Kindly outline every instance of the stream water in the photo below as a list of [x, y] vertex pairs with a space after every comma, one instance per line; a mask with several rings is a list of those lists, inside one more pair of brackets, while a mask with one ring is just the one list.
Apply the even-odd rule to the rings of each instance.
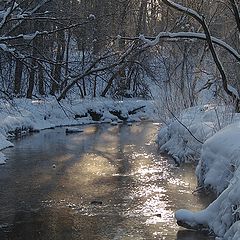
[[161, 239], [170, 240], [205, 240], [214, 239], [202, 233], [187, 231], [178, 227], [174, 219], [174, 213], [177, 209], [184, 208], [192, 210], [199, 210], [205, 208], [211, 201], [209, 197], [192, 194], [196, 186], [193, 165], [187, 164], [180, 168], [175, 167], [171, 158], [158, 154], [156, 144], [154, 143], [159, 125], [152, 123], [135, 123], [131, 126], [125, 125], [112, 126], [107, 124], [99, 125], [80, 126], [85, 132], [67, 135], [64, 128], [59, 128], [52, 130], [45, 130], [14, 142], [15, 147], [4, 150], [8, 160], [6, 164], [0, 167], [0, 240], [81, 240], [119, 240]]

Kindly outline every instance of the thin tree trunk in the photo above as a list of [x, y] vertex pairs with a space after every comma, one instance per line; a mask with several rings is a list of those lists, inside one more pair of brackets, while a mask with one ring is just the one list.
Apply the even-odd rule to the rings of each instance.
[[97, 80], [97, 76], [94, 77], [93, 90], [93, 97], [96, 98], [96, 94]]
[[[85, 64], [85, 50], [84, 43], [82, 43], [82, 69], [84, 72]], [[82, 79], [83, 94], [85, 97], [87, 95], [86, 90], [85, 78]]]
[[69, 70], [69, 58], [70, 46], [71, 34], [71, 30], [69, 29], [67, 38], [66, 49], [65, 65], [65, 72], [64, 81], [61, 87], [61, 91], [66, 87], [67, 83], [68, 74]]
[[29, 83], [27, 91], [27, 98], [30, 98], [31, 100], [33, 93], [33, 91], [35, 83], [35, 69], [36, 65], [35, 67], [36, 62], [35, 59], [32, 59], [32, 63], [31, 64], [32, 66], [30, 70], [29, 79], [28, 78]]
[[62, 32], [59, 32], [57, 36], [58, 37], [57, 42], [57, 50], [56, 63], [53, 70], [53, 79], [56, 80], [52, 82], [52, 85], [50, 94], [53, 95], [60, 90], [61, 80], [61, 76], [62, 66], [64, 58], [65, 48], [65, 38], [63, 30]]
[[21, 93], [22, 77], [23, 69], [23, 65], [22, 60], [21, 62], [18, 58], [16, 61], [15, 71], [14, 84], [14, 93], [15, 95], [19, 95]]
[[35, 84], [35, 80], [36, 64], [36, 55], [37, 55], [36, 51], [37, 43], [37, 39], [34, 39], [32, 43], [32, 49], [33, 47], [32, 54], [33, 58], [31, 60], [31, 68], [28, 70], [30, 71], [28, 81], [27, 98], [30, 98], [31, 100], [32, 97]]
[[142, 33], [146, 33], [146, 22], [147, 6], [147, 0], [142, 0], [141, 3], [139, 11], [138, 21], [137, 25], [137, 29], [136, 34], [138, 35]]
[[40, 64], [38, 64], [38, 87], [39, 93], [40, 95], [44, 95], [45, 94], [44, 85], [44, 70], [42, 65]]

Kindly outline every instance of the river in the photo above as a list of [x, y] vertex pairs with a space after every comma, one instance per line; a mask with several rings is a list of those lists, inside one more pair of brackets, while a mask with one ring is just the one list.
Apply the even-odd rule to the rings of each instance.
[[210, 203], [210, 198], [192, 194], [196, 186], [193, 164], [187, 164], [179, 168], [175, 166], [171, 158], [158, 153], [155, 141], [159, 123], [135, 123], [131, 126], [124, 124], [113, 126], [109, 124], [80, 126], [85, 132], [67, 135], [64, 128], [57, 128], [53, 130], [45, 130], [22, 139], [14, 141], [15, 147], [3, 150], [8, 159], [4, 166], [0, 166], [0, 240], [81, 240], [119, 240], [162, 239], [169, 240], [207, 240], [214, 239], [204, 234], [185, 230], [178, 227], [174, 218], [174, 211], [183, 208], [198, 210], [205, 208]]

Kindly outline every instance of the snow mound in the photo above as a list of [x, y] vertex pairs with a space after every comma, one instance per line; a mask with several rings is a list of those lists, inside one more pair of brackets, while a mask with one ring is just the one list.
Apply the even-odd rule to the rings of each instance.
[[168, 153], [173, 156], [178, 163], [194, 159], [198, 159], [200, 156], [202, 145], [205, 141], [226, 124], [227, 124], [232, 116], [230, 110], [226, 111], [225, 107], [222, 107], [210, 105], [205, 105], [203, 106], [194, 107], [184, 110], [180, 115], [176, 117], [174, 116], [172, 120], [166, 124], [166, 126], [160, 129], [158, 136], [158, 143], [160, 150]]
[[175, 217], [179, 223], [195, 229], [203, 226], [208, 228], [218, 236], [225, 240], [239, 240], [240, 232], [240, 187], [239, 189], [240, 181], [240, 122], [236, 122], [226, 127], [218, 132], [204, 143], [203, 146], [200, 160], [196, 171], [199, 183], [204, 187], [210, 188], [218, 194], [218, 198], [205, 209], [199, 212], [195, 213], [185, 210], [181, 210], [177, 211]]
[[240, 122], [237, 122], [226, 127], [218, 132], [212, 137], [207, 140], [203, 146], [202, 151], [201, 158], [197, 167], [196, 172], [198, 178], [199, 184], [205, 186], [209, 186], [218, 194], [222, 192], [228, 185], [240, 163]]

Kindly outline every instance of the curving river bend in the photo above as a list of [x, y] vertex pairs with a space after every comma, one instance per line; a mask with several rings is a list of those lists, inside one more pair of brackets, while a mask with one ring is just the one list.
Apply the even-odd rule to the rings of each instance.
[[202, 197], [192, 194], [196, 186], [193, 165], [186, 165], [182, 168], [175, 168], [172, 159], [157, 154], [157, 147], [154, 142], [159, 124], [146, 123], [135, 123], [131, 126], [125, 125], [112, 126], [107, 124], [83, 126], [84, 132], [70, 135], [65, 135], [65, 128], [58, 128], [54, 130], [44, 130], [39, 133], [14, 142], [15, 147], [4, 151], [8, 159], [7, 164], [0, 167], [0, 240], [7, 240], [96, 240], [161, 239], [170, 240], [204, 240], [215, 239], [206, 235], [181, 229], [177, 226], [173, 216], [175, 210], [182, 208], [194, 210], [199, 210], [206, 207], [211, 200], [207, 197]]

